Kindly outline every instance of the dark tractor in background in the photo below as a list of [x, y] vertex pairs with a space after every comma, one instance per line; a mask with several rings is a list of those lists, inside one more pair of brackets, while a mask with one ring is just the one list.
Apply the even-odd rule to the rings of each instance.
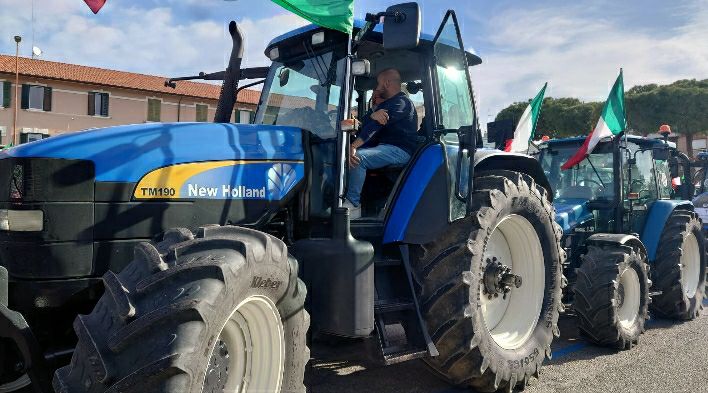
[[564, 301], [572, 305], [581, 334], [595, 344], [628, 349], [637, 344], [640, 334], [644, 331], [649, 309], [657, 316], [682, 320], [694, 319], [702, 308], [706, 267], [706, 245], [701, 222], [690, 200], [693, 186], [687, 182], [672, 184], [672, 178], [690, 178], [690, 165], [687, 157], [666, 141], [625, 135], [601, 142], [585, 160], [567, 171], [560, 167], [583, 145], [584, 138], [557, 139], [542, 143], [538, 157], [554, 189], [556, 220], [563, 229], [562, 244], [568, 255], [564, 273], [569, 282]]
[[[435, 35], [420, 34], [420, 13], [416, 3], [405, 3], [357, 23], [353, 36], [311, 25], [273, 39], [264, 52], [273, 62], [269, 69], [240, 69], [243, 38], [234, 22], [229, 27], [235, 44], [227, 72], [201, 76], [225, 79], [214, 124], [149, 124], [107, 128], [60, 136], [6, 150], [0, 156], [0, 183], [7, 192], [0, 203], [0, 265], [0, 385], [9, 392], [31, 383], [34, 391], [81, 392], [304, 392], [303, 373], [309, 358], [306, 333], [372, 339], [375, 354], [385, 365], [420, 358], [449, 382], [486, 391], [522, 387], [538, 372], [558, 327], [564, 254], [559, 245], [561, 230], [554, 221], [551, 188], [538, 162], [528, 156], [478, 149], [478, 123], [468, 67], [482, 63], [480, 58], [464, 49], [454, 11], [448, 11]], [[351, 221], [342, 203], [346, 187], [349, 134], [342, 131], [342, 120], [363, 116], [378, 72], [396, 66], [419, 113], [419, 148], [405, 168], [387, 168], [369, 173], [362, 196], [365, 218]], [[229, 124], [240, 79], [265, 78], [254, 125]]]

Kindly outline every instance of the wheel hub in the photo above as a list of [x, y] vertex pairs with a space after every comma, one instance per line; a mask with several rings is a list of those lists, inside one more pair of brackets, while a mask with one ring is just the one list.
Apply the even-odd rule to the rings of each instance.
[[225, 388], [228, 377], [229, 352], [226, 344], [223, 340], [219, 340], [212, 353], [209, 363], [203, 390], [204, 393], [213, 393], [222, 392]]
[[506, 298], [508, 293], [514, 288], [520, 288], [522, 284], [522, 278], [519, 276], [511, 273], [511, 268], [508, 266], [501, 263], [496, 257], [486, 259], [487, 265], [483, 273], [484, 288], [484, 292], [489, 299], [496, 298], [501, 294], [504, 300]]
[[624, 286], [621, 282], [618, 286], [617, 296], [618, 298], [618, 307], [622, 307], [624, 303], [625, 297], [625, 291]]

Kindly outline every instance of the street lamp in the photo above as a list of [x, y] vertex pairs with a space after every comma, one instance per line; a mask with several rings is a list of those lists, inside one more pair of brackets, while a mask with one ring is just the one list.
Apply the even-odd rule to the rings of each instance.
[[13, 122], [13, 131], [11, 137], [11, 146], [14, 146], [17, 132], [17, 128], [18, 106], [19, 108], [18, 99], [19, 75], [19, 45], [22, 39], [20, 35], [15, 35], [14, 39], [16, 43], [16, 52], [15, 61], [16, 59], [15, 76], [14, 113]]

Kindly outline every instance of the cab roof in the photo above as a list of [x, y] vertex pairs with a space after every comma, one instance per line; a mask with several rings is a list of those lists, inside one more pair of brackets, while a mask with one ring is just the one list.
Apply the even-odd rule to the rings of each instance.
[[[316, 24], [310, 24], [291, 31], [276, 37], [270, 41], [265, 50], [266, 56], [269, 52], [271, 47], [275, 46], [293, 38], [311, 34], [314, 30], [328, 30]], [[368, 41], [375, 41], [379, 43], [383, 43], [383, 24], [379, 23], [375, 27], [372, 34], [366, 37]], [[481, 57], [472, 49], [466, 48], [466, 54], [468, 65], [472, 66], [483, 63]], [[432, 45], [435, 36], [435, 32], [431, 33], [421, 31], [420, 36], [421, 45]], [[354, 19], [354, 25], [353, 34], [355, 34], [364, 27], [366, 22], [361, 19]]]
[[[539, 145], [540, 148], [549, 147], [557, 147], [578, 146], [582, 145], [586, 138], [586, 136], [581, 137], [576, 137], [553, 139], [543, 142]], [[634, 135], [627, 135], [627, 140], [643, 147], [650, 147], [662, 145], [664, 140], [648, 138]], [[668, 142], [668, 145], [672, 148], [676, 148], [676, 144], [673, 142]], [[599, 143], [608, 143], [610, 140], [604, 140]]]

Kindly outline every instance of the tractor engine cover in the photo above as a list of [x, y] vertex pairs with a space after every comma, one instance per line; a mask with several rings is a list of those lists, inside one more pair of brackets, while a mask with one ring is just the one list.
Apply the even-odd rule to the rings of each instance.
[[178, 227], [196, 228], [208, 224], [228, 224], [258, 227], [283, 208], [303, 187], [305, 175], [305, 159], [302, 129], [278, 126], [202, 123], [151, 123], [90, 130], [62, 135], [8, 149], [0, 153], [0, 184], [4, 184], [4, 194], [0, 192], [0, 208], [9, 210], [10, 217], [33, 214], [43, 220], [41, 231], [18, 231], [0, 227], [0, 264], [7, 267], [11, 277], [27, 279], [46, 279], [99, 276], [109, 270], [120, 271], [132, 258], [135, 243], [152, 239], [169, 228]]

